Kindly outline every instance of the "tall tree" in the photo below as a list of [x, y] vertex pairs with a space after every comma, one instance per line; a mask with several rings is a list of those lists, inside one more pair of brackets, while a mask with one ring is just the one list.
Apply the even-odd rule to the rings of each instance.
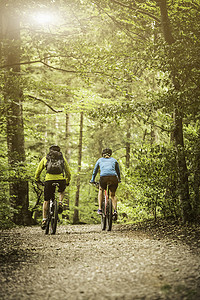
[[82, 148], [83, 130], [83, 112], [81, 112], [80, 117], [80, 129], [79, 136], [78, 153], [78, 163], [77, 176], [76, 189], [75, 202], [75, 206], [73, 219], [73, 223], [75, 224], [79, 223], [79, 211], [78, 209], [79, 205], [80, 187], [81, 182], [80, 180], [80, 176], [82, 160]]
[[[177, 101], [175, 105], [174, 114], [174, 134], [175, 144], [177, 152], [177, 162], [179, 178], [179, 195], [181, 206], [182, 214], [182, 218], [184, 222], [191, 220], [191, 216], [192, 208], [191, 208], [189, 192], [188, 173], [185, 155], [184, 150], [183, 127], [183, 120], [182, 109], [181, 105], [182, 101]], [[168, 18], [167, 1], [165, 0], [157, 0], [158, 4], [160, 8], [161, 16], [161, 21], [163, 32], [164, 37], [166, 42], [171, 46], [175, 42], [170, 25], [169, 16]], [[177, 94], [180, 90], [180, 85], [177, 79], [178, 77], [176, 73], [180, 71], [178, 69], [171, 71], [171, 76], [174, 87]]]
[[9, 186], [11, 207], [14, 209], [13, 218], [14, 223], [19, 224], [30, 224], [31, 220], [31, 215], [28, 209], [29, 204], [28, 193], [28, 183], [24, 176], [25, 166], [25, 155], [24, 136], [23, 113], [22, 107], [23, 97], [23, 91], [21, 86], [20, 61], [20, 21], [15, 10], [13, 10], [8, 6], [3, 6], [1, 12], [1, 17], [2, 23], [1, 23], [3, 35], [3, 54], [6, 67], [5, 66], [4, 87], [4, 97], [6, 112], [8, 159], [10, 170], [10, 181]]

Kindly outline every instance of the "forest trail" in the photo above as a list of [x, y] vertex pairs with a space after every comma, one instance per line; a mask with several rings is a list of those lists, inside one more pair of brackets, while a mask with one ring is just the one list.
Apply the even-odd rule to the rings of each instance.
[[0, 254], [1, 263], [0, 280], [0, 300], [7, 300], [47, 300], [58, 300], [62, 299], [75, 300], [99, 300], [103, 299], [122, 300], [128, 300], [147, 299], [151, 300], [166, 299], [180, 300], [184, 299], [191, 300], [200, 299], [200, 264], [199, 253], [192, 250], [188, 245], [176, 240], [168, 238], [156, 238], [141, 230], [134, 230], [125, 225], [114, 225], [112, 232], [102, 232], [99, 225], [63, 225], [58, 227], [56, 236], [46, 235], [38, 226], [32, 227], [24, 227], [0, 232], [1, 239]]

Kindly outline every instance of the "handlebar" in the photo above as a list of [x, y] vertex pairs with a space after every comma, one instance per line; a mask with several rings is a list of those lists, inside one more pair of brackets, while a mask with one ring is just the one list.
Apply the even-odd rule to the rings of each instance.
[[98, 189], [99, 187], [99, 182], [91, 182], [90, 180], [90, 184], [95, 185]]

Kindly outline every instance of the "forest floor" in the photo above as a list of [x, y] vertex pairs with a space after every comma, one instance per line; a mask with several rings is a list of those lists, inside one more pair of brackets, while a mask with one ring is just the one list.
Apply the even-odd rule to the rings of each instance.
[[0, 232], [0, 259], [1, 263], [0, 276], [0, 300], [15, 300], [54, 300], [94, 300], [108, 299], [117, 300], [132, 300], [143, 299], [156, 300], [160, 299], [187, 300], [196, 300], [200, 298], [200, 225], [183, 226], [173, 223], [160, 223], [148, 222], [135, 225], [124, 225], [114, 224], [111, 232], [102, 232], [99, 225], [59, 225], [56, 235], [45, 235], [39, 226], [27, 227], [20, 227]]

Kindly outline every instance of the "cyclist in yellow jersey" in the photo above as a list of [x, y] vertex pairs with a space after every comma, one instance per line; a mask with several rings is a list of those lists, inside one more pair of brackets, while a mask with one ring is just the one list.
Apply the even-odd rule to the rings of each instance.
[[[62, 203], [64, 197], [65, 189], [69, 184], [71, 177], [70, 169], [67, 161], [60, 150], [60, 147], [56, 145], [52, 145], [49, 149], [47, 156], [43, 157], [39, 164], [35, 173], [35, 179], [36, 183], [40, 183], [40, 175], [45, 168], [46, 172], [44, 187], [44, 193], [43, 214], [42, 229], [45, 229], [47, 217], [48, 205], [49, 201], [52, 197], [55, 191], [55, 186], [52, 185], [52, 183], [59, 183], [58, 193], [59, 191], [59, 205], [58, 212], [61, 213], [63, 212]], [[53, 161], [52, 156], [54, 159]]]

